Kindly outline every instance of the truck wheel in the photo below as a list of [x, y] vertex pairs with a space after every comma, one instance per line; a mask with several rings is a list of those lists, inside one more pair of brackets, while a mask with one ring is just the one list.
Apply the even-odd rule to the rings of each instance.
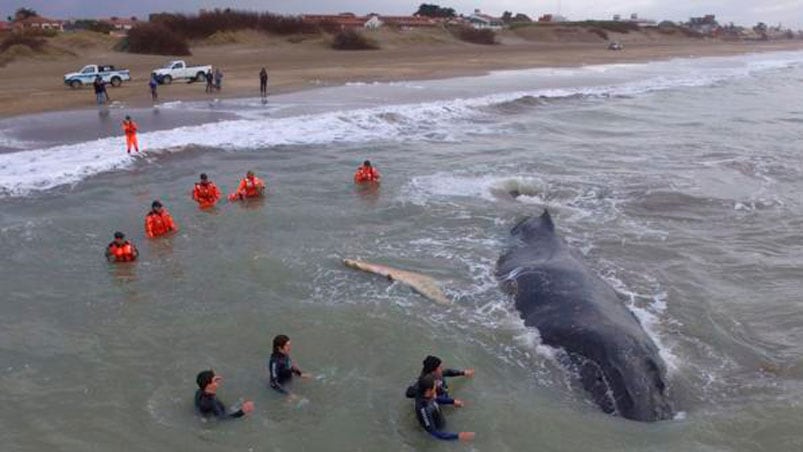
[[78, 80], [72, 80], [69, 85], [70, 85], [71, 88], [76, 89], [81, 87], [82, 86], [82, 82]]
[[198, 72], [196, 75], [196, 82], [200, 82], [205, 81], [206, 77], [206, 74], [203, 72]]
[[122, 79], [119, 77], [112, 77], [111, 80], [111, 85], [115, 87], [119, 87], [122, 83]]
[[168, 85], [172, 83], [172, 78], [170, 75], [166, 75], [162, 77], [162, 83]]

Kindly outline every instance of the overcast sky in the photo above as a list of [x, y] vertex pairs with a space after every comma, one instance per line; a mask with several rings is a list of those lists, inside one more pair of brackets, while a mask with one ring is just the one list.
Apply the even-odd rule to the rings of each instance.
[[[773, 25], [780, 23], [787, 27], [803, 30], [803, 0], [450, 0], [425, 2], [453, 8], [459, 13], [471, 13], [476, 7], [491, 15], [501, 15], [504, 10], [523, 13], [535, 18], [545, 13], [560, 13], [572, 20], [593, 19], [609, 19], [615, 14], [620, 14], [624, 17], [636, 12], [640, 17], [660, 20], [685, 20], [689, 17], [715, 13], [720, 23], [734, 22], [743, 25], [753, 25], [760, 21]], [[0, 17], [8, 16], [19, 7], [31, 7], [43, 15], [61, 18], [123, 16], [135, 15], [145, 17], [149, 12], [174, 11], [194, 13], [200, 8], [228, 7], [288, 14], [353, 12], [359, 14], [373, 12], [388, 14], [410, 14], [416, 11], [421, 1], [401, 0], [133, 0], [0, 0]]]

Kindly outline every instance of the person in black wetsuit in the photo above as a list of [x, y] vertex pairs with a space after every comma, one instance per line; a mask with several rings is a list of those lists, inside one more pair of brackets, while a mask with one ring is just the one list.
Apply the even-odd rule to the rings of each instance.
[[[447, 402], [451, 400], [448, 391], [448, 385], [445, 380], [445, 377], [463, 376], [470, 377], [474, 375], [474, 369], [443, 369], [442, 360], [436, 356], [428, 355], [423, 362], [423, 367], [419, 378], [431, 374], [434, 376], [437, 389], [437, 402], [445, 404], [452, 403], [457, 407], [463, 407], [463, 402], [459, 399], [455, 399], [451, 402]], [[408, 387], [405, 394], [407, 398], [412, 398], [416, 397], [417, 391], [417, 383]]]
[[244, 402], [240, 408], [234, 411], [227, 410], [223, 403], [217, 399], [216, 394], [218, 388], [223, 378], [214, 374], [214, 370], [205, 370], [198, 374], [196, 380], [199, 388], [196, 392], [195, 397], [195, 408], [202, 417], [206, 417], [213, 416], [220, 419], [229, 418], [238, 418], [253, 411], [254, 407], [253, 402], [249, 401]]
[[469, 441], [474, 439], [475, 432], [464, 432], [456, 433], [444, 431], [446, 422], [440, 410], [439, 403], [449, 404], [446, 402], [439, 402], [436, 398], [437, 391], [436, 384], [436, 377], [431, 373], [421, 377], [416, 384], [416, 390], [415, 411], [418, 422], [428, 433], [437, 438], [443, 440], [454, 440]]
[[303, 373], [297, 366], [293, 364], [289, 354], [291, 350], [291, 342], [287, 335], [277, 335], [273, 340], [273, 352], [270, 357], [268, 363], [268, 368], [270, 383], [270, 387], [283, 394], [291, 394], [283, 385], [291, 380], [294, 375], [304, 378], [309, 378], [309, 374]]

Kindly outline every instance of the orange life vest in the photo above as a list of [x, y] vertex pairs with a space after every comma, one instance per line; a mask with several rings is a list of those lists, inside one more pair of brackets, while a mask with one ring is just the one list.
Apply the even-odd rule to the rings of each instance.
[[165, 209], [160, 213], [152, 211], [147, 214], [145, 220], [145, 231], [147, 236], [151, 238], [157, 237], [178, 229], [169, 213]]
[[380, 177], [379, 172], [374, 167], [360, 166], [354, 175], [354, 179], [355, 183], [374, 182], [378, 181]]
[[112, 241], [108, 246], [109, 255], [113, 256], [116, 262], [128, 262], [136, 260], [137, 257], [134, 251], [136, 249], [126, 240], [121, 246]]
[[126, 135], [135, 135], [138, 129], [136, 123], [133, 121], [123, 121], [123, 125], [122, 126], [123, 130]]
[[220, 197], [220, 192], [214, 183], [210, 182], [205, 184], [197, 182], [194, 187], [192, 196], [198, 203], [200, 208], [204, 209], [213, 207]]
[[264, 182], [257, 177], [250, 179], [247, 177], [242, 179], [238, 187], [237, 193], [242, 197], [247, 198], [257, 197], [262, 195], [262, 190], [265, 186]]

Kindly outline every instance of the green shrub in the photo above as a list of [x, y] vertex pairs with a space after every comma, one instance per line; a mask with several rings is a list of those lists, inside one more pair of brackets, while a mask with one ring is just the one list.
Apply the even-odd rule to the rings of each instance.
[[118, 42], [118, 46], [125, 45], [130, 53], [185, 56], [191, 54], [188, 45], [187, 39], [161, 24], [157, 23], [144, 23], [134, 26], [129, 32], [125, 44]]
[[375, 50], [380, 48], [374, 40], [367, 37], [353, 29], [345, 29], [336, 34], [332, 43], [332, 48], [339, 50]]
[[4, 52], [13, 46], [24, 46], [37, 51], [42, 49], [47, 41], [43, 39], [36, 37], [36, 34], [22, 33], [11, 33], [0, 42], [0, 52]]
[[588, 31], [597, 35], [601, 38], [605, 40], [609, 39], [608, 35], [606, 31], [600, 28], [592, 28]]
[[496, 39], [496, 33], [490, 29], [478, 29], [468, 26], [463, 25], [450, 28], [450, 31], [460, 40], [476, 44], [489, 45], [497, 44]]

